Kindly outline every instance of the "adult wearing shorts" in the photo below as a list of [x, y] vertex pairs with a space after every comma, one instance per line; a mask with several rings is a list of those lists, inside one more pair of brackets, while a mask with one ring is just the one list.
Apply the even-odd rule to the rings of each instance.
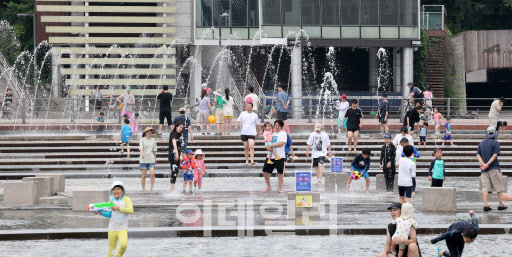
[[[278, 193], [284, 193], [282, 188], [284, 177], [284, 157], [276, 161], [274, 152], [271, 157], [272, 164], [268, 164], [268, 158], [266, 158], [263, 168], [263, 172], [267, 187], [263, 192], [268, 192], [272, 190], [270, 183], [270, 174], [272, 174], [274, 169], [276, 169], [278, 174]], [[287, 133], [283, 129], [285, 123], [281, 120], [276, 120], [274, 124], [274, 132], [272, 136], [273, 140], [271, 145], [267, 146], [267, 150], [271, 152], [274, 147], [276, 156], [285, 156], [285, 145], [287, 141]]]
[[208, 120], [209, 115], [213, 112], [210, 100], [208, 96], [207, 97], [207, 92], [206, 88], [203, 87], [201, 90], [201, 95], [198, 99], [199, 109], [197, 121], [200, 125], [200, 128], [202, 135], [205, 135], [203, 127], [206, 123], [207, 131], [206, 135], [210, 135], [210, 124]]
[[102, 103], [102, 98], [107, 98], [111, 96], [103, 96], [100, 90], [99, 85], [96, 89], [95, 93], [91, 91], [91, 94], [94, 99], [94, 112], [93, 114], [96, 119], [98, 117], [96, 112], [101, 112], [102, 108], [103, 110]]
[[347, 110], [343, 122], [347, 119], [348, 119], [347, 126], [347, 134], [349, 147], [348, 151], [351, 151], [352, 147], [352, 141], [353, 139], [354, 152], [357, 152], [357, 144], [358, 138], [362, 124], [363, 116], [362, 110], [358, 108], [358, 103], [357, 99], [353, 99], [351, 102], [351, 108]]
[[165, 119], [167, 119], [167, 124], [171, 129], [172, 121], [172, 117], [171, 113], [172, 109], [171, 104], [173, 97], [173, 95], [169, 92], [168, 91], [168, 86], [164, 85], [162, 91], [158, 94], [156, 98], [160, 101], [159, 124], [159, 129], [158, 133], [160, 134], [162, 133], [162, 129]]
[[241, 113], [237, 121], [236, 125], [234, 129], [236, 131], [241, 124], [241, 140], [244, 145], [245, 161], [246, 159], [245, 165], [249, 165], [249, 153], [251, 158], [251, 164], [255, 164], [254, 159], [254, 148], [256, 137], [261, 134], [261, 128], [259, 125], [260, 123], [257, 114], [253, 113], [253, 103], [246, 103], [245, 107], [245, 111]]
[[492, 102], [491, 106], [488, 117], [489, 117], [489, 126], [497, 128], [497, 122], [499, 117], [499, 113], [501, 112], [505, 99], [504, 97], [499, 97], [501, 98]]
[[284, 123], [284, 128], [282, 128], [286, 131], [288, 127], [287, 122], [287, 118], [290, 100], [288, 95], [284, 90], [285, 87], [284, 84], [279, 84], [278, 86], [277, 103], [276, 108], [277, 106], [277, 118], [278, 120], [282, 120]]
[[311, 133], [307, 141], [306, 157], [309, 157], [309, 150], [312, 146], [313, 151], [312, 152], [312, 156], [313, 168], [315, 168], [316, 175], [318, 184], [322, 184], [322, 176], [324, 171], [324, 167], [323, 165], [328, 153], [330, 157], [332, 157], [331, 146], [329, 137], [326, 133], [322, 131], [322, 126], [319, 122], [315, 126], [315, 132]]
[[[116, 98], [116, 101], [123, 104], [122, 112], [121, 113], [121, 118], [125, 114], [129, 117], [127, 118], [131, 118], [133, 111], [133, 107], [135, 104], [135, 98], [133, 94], [131, 94], [131, 87], [127, 87], [126, 89], [126, 93], [121, 95], [120, 96]], [[121, 99], [123, 99], [122, 103], [121, 100]]]
[[146, 127], [142, 136], [139, 142], [140, 157], [139, 161], [140, 169], [142, 173], [141, 182], [142, 189], [145, 190], [145, 181], [148, 169], [150, 171], [151, 179], [150, 178], [151, 186], [151, 191], [154, 191], [155, 173], [155, 167], [157, 163], [156, 153], [157, 151], [157, 144], [154, 138], [152, 138], [152, 134], [156, 134], [156, 131], [150, 127]]
[[[421, 252], [417, 241], [416, 232], [416, 228], [412, 227], [407, 240], [399, 237], [392, 239], [392, 235], [396, 232], [397, 224], [389, 223], [387, 227], [386, 240], [384, 251], [378, 254], [377, 257], [394, 257], [398, 256], [391, 253], [393, 252], [398, 254], [399, 250], [399, 244], [404, 243], [406, 246], [403, 257], [421, 257]], [[388, 209], [393, 220], [398, 219], [401, 215], [401, 210], [402, 204], [395, 202], [388, 207]], [[392, 251], [392, 245], [397, 247]]]
[[490, 211], [493, 209], [488, 206], [488, 193], [493, 191], [497, 192], [499, 204], [498, 210], [504, 210], [508, 208], [502, 203], [502, 195], [505, 190], [505, 185], [499, 162], [498, 161], [498, 155], [500, 155], [500, 143], [495, 139], [498, 135], [494, 127], [489, 127], [486, 132], [486, 139], [479, 144], [477, 151], [477, 157], [480, 164], [481, 175], [480, 179], [482, 186], [482, 194], [484, 202], [483, 211]]

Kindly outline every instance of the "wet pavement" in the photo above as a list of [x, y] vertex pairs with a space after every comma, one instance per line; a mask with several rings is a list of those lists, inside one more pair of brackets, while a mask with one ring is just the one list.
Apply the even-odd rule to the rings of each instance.
[[[244, 256], [273, 257], [278, 255], [295, 256], [343, 256], [374, 257], [385, 248], [385, 236], [361, 236], [357, 235], [325, 236], [290, 236], [244, 237], [221, 237], [155, 238], [145, 239], [129, 238], [125, 257], [136, 256], [238, 256]], [[86, 256], [104, 256], [107, 252], [109, 242], [105, 239], [79, 239], [24, 241], [0, 241], [0, 256], [24, 256], [28, 257], [53, 256]], [[510, 256], [512, 249], [509, 243], [512, 239], [512, 235], [479, 235], [474, 243], [465, 245], [464, 256], [477, 256], [500, 257]], [[437, 235], [418, 235], [418, 241], [424, 257], [437, 256], [437, 247], [442, 246], [446, 248], [445, 242], [441, 242], [435, 245], [430, 244], [429, 240]]]

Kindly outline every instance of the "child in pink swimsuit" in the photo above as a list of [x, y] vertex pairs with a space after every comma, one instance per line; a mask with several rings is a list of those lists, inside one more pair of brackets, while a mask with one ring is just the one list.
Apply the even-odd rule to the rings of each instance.
[[131, 121], [131, 127], [132, 131], [136, 136], [138, 133], [138, 125], [139, 113], [135, 113], [135, 114], [136, 115], [132, 116]]
[[194, 187], [198, 186], [198, 190], [200, 190], [202, 185], [202, 181], [203, 173], [207, 173], [205, 168], [204, 157], [202, 150], [198, 149], [197, 151], [196, 149], [195, 157], [194, 161], [197, 168], [194, 172], [194, 177], [193, 181]]

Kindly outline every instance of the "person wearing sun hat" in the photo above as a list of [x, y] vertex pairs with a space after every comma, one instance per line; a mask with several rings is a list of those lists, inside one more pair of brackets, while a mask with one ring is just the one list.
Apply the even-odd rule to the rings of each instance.
[[108, 257], [116, 255], [116, 254], [113, 254], [117, 246], [117, 242], [119, 239], [119, 247], [117, 254], [117, 256], [122, 256], [126, 250], [127, 246], [128, 235], [127, 231], [129, 214], [133, 214], [133, 205], [131, 199], [127, 196], [125, 196], [126, 191], [123, 182], [119, 181], [114, 181], [110, 190], [110, 196], [109, 202], [112, 202], [116, 205], [109, 211], [104, 211], [102, 212], [94, 211], [95, 214], [100, 214], [105, 217], [110, 219], [109, 221], [108, 238], [109, 244]]
[[[126, 89], [126, 93], [121, 95], [115, 99], [119, 103], [123, 103], [122, 104], [123, 106], [121, 114], [122, 117], [125, 113], [130, 119], [133, 111], [133, 107], [135, 104], [135, 98], [133, 94], [131, 94], [131, 87], [127, 87]], [[124, 100], [121, 102], [121, 97]]]
[[155, 166], [157, 163], [156, 153], [157, 151], [157, 144], [154, 138], [151, 136], [156, 133], [156, 130], [150, 127], [146, 127], [139, 142], [140, 157], [139, 162], [140, 169], [142, 173], [141, 182], [142, 190], [145, 190], [145, 181], [148, 169], [149, 169], [151, 178], [150, 177], [151, 187], [151, 191], [154, 191], [155, 173]]
[[199, 191], [200, 190], [202, 186], [202, 181], [203, 173], [207, 173], [205, 166], [204, 160], [205, 156], [201, 149], [197, 149], [195, 153], [195, 157], [194, 161], [197, 168], [194, 172], [194, 177], [193, 184], [194, 182], [194, 187], [197, 187]]
[[222, 135], [224, 130], [223, 127], [224, 113], [223, 109], [225, 104], [227, 104], [225, 100], [223, 98], [223, 92], [222, 88], [218, 88], [214, 93], [215, 97], [216, 95], [215, 102], [215, 109], [216, 127], [217, 135]]
[[342, 102], [335, 102], [335, 107], [338, 111], [339, 112], [338, 121], [338, 134], [342, 134], [342, 131], [345, 131], [347, 127], [347, 123], [348, 119], [346, 119], [343, 123], [343, 127], [342, 125], [343, 117], [344, 119], [346, 113], [349, 108], [350, 107], [348, 101], [347, 103], [347, 98], [346, 94], [344, 94], [340, 97], [341, 101]]

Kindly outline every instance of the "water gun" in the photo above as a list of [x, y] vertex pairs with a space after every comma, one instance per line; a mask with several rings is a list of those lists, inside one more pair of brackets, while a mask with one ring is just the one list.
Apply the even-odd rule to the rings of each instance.
[[109, 202], [103, 202], [99, 203], [91, 204], [88, 205], [88, 209], [89, 211], [93, 211], [104, 212], [111, 211], [111, 208], [115, 206], [115, 204], [111, 201]]

